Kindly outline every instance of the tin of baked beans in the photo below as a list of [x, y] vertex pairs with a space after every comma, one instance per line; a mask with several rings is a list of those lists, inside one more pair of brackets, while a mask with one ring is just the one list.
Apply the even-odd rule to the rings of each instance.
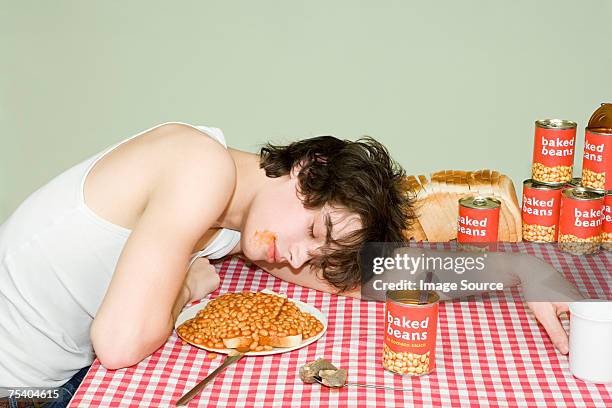
[[572, 176], [574, 156], [576, 129], [576, 123], [568, 120], [552, 119], [544, 119], [535, 121], [535, 130], [534, 147], [532, 165], [532, 179], [538, 182], [548, 184], [555, 184], [564, 183], [571, 180]]
[[562, 186], [551, 186], [534, 182], [530, 178], [523, 182], [522, 213], [522, 230], [523, 240], [533, 242], [556, 242], [558, 233], [559, 213], [562, 189]]
[[602, 234], [602, 247], [608, 251], [612, 251], [612, 190], [607, 192], [607, 193], [604, 199], [603, 215]]
[[382, 362], [383, 368], [396, 374], [411, 375], [417, 376], [431, 373], [435, 368], [435, 354], [438, 318], [438, 308], [439, 296], [433, 291], [428, 292], [427, 303], [422, 304], [418, 303], [422, 291], [416, 290], [388, 290], [386, 294], [385, 319], [385, 329], [383, 345], [383, 357]]
[[495, 251], [498, 240], [499, 217], [501, 202], [495, 198], [478, 196], [469, 196], [459, 200], [459, 213], [457, 231], [457, 242], [459, 247], [465, 250], [488, 251]]
[[577, 254], [586, 254], [596, 252], [601, 241], [601, 236], [603, 220], [603, 213], [604, 195], [595, 191], [583, 188], [574, 188], [564, 190], [562, 194], [559, 225], [559, 233], [558, 240], [560, 249]]
[[568, 188], [582, 187], [581, 180], [583, 179], [580, 177], [575, 177], [570, 180], [563, 185], [563, 190], [567, 189]]
[[608, 129], [593, 129], [587, 128], [585, 132], [584, 151], [582, 169], [582, 186], [603, 192], [607, 190], [612, 190], [612, 130]]

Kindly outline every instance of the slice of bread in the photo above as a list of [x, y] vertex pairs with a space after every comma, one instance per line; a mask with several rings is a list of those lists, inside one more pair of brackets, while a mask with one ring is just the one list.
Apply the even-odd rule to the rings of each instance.
[[443, 242], [447, 240], [447, 234], [445, 233], [447, 229], [447, 225], [445, 225], [439, 214], [440, 210], [440, 203], [437, 199], [432, 188], [429, 184], [429, 180], [424, 175], [419, 175], [418, 178], [421, 184], [423, 191], [423, 199], [419, 201], [418, 215], [420, 223], [427, 237], [427, 240], [433, 242]]
[[297, 335], [280, 337], [278, 336], [260, 336], [259, 344], [263, 345], [267, 345], [275, 347], [292, 347], [297, 346], [301, 344], [303, 338], [301, 333]]
[[449, 211], [451, 211], [454, 217], [454, 224], [450, 238], [451, 239], [456, 239], [457, 233], [458, 216], [459, 206], [459, 200], [469, 192], [469, 185], [467, 182], [467, 172], [455, 170], [446, 171], [449, 175], [449, 179], [447, 183], [451, 194], [452, 202], [451, 200]]
[[250, 336], [239, 336], [241, 337], [227, 338], [222, 339], [223, 343], [226, 348], [235, 349], [240, 348], [249, 347], [253, 340]]
[[[284, 336], [259, 336], [257, 343], [262, 346], [283, 347], [292, 347], [300, 345], [303, 338], [301, 333], [296, 335]], [[223, 339], [224, 347], [234, 349], [248, 347], [253, 343], [253, 338], [250, 336], [242, 336], [233, 338]]]
[[[452, 231], [456, 225], [457, 219], [456, 214], [453, 214], [452, 207], [453, 209], [454, 194], [451, 187], [452, 186], [453, 178], [452, 170], [445, 170], [431, 174], [431, 183], [434, 188], [434, 193], [440, 206], [439, 212], [441, 219], [446, 225], [444, 229], [446, 231]], [[451, 238], [448, 236], [444, 236], [441, 241], [447, 241]]]
[[520, 242], [522, 239], [522, 228], [521, 213], [514, 185], [511, 179], [504, 175], [500, 175], [498, 182], [497, 181], [496, 189], [501, 198], [509, 217], [508, 224], [513, 226], [514, 233], [512, 239], [509, 239], [510, 242]]

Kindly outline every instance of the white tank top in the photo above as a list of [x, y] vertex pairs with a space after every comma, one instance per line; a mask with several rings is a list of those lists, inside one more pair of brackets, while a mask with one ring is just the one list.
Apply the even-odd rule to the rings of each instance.
[[[80, 369], [92, 363], [95, 357], [89, 335], [90, 327], [109, 284], [120, 254], [131, 231], [101, 218], [85, 205], [83, 191], [85, 178], [98, 160], [122, 143], [160, 126], [158, 125], [126, 139], [95, 155], [64, 172], [30, 195], [0, 227], [0, 387], [56, 387], [62, 385]], [[240, 232], [223, 228], [205, 249], [192, 254], [191, 263], [200, 256], [216, 259], [223, 257], [233, 249], [240, 240]], [[227, 148], [223, 132], [218, 128], [188, 125], [213, 138]]]

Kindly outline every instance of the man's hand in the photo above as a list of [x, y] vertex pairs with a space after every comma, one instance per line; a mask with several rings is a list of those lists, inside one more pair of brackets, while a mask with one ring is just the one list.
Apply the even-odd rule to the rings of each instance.
[[218, 288], [220, 284], [220, 279], [214, 266], [212, 266], [207, 258], [202, 257], [194, 260], [187, 273], [183, 286], [174, 303], [172, 311], [172, 319], [175, 323], [185, 305], [192, 302], [203, 298]]
[[568, 337], [560, 321], [560, 315], [566, 312], [569, 317], [569, 302], [527, 302], [527, 304], [534, 314], [536, 318], [546, 331], [554, 345], [562, 354], [567, 354], [569, 350], [568, 341]]
[[214, 266], [210, 263], [208, 259], [204, 257], [200, 257], [195, 260], [189, 269], [185, 281], [185, 285], [189, 292], [189, 299], [187, 303], [204, 298], [218, 288], [220, 284], [220, 278]]
[[528, 257], [528, 264], [523, 264], [518, 274], [520, 278], [522, 291], [527, 304], [534, 314], [539, 323], [543, 326], [555, 347], [563, 354], [567, 354], [569, 350], [569, 345], [568, 337], [561, 323], [560, 316], [565, 313], [569, 316], [569, 302], [582, 300], [584, 298], [577, 288], [564, 278], [562, 274], [547, 263], [534, 257]]

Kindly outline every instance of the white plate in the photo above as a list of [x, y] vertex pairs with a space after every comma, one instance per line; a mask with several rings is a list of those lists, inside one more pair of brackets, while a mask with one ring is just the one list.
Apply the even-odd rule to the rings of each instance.
[[[327, 320], [321, 311], [309, 304], [293, 299], [288, 298], [288, 300], [292, 301], [301, 311], [309, 313], [318, 319], [323, 325], [323, 330], [315, 336], [305, 340], [299, 345], [293, 347], [281, 348], [275, 348], [269, 351], [251, 352], [246, 353], [245, 356], [260, 356], [277, 354], [292, 351], [303, 347], [313, 343], [323, 336], [327, 329]], [[205, 308], [208, 303], [214, 299], [206, 299], [200, 303], [184, 310], [179, 315], [175, 324], [175, 329], [177, 328], [186, 321], [195, 317], [197, 312]], [[233, 349], [219, 349], [188, 343], [194, 346], [208, 351], [223, 354], [227, 354]], [[265, 293], [278, 295], [278, 293], [265, 289], [260, 292]]]

